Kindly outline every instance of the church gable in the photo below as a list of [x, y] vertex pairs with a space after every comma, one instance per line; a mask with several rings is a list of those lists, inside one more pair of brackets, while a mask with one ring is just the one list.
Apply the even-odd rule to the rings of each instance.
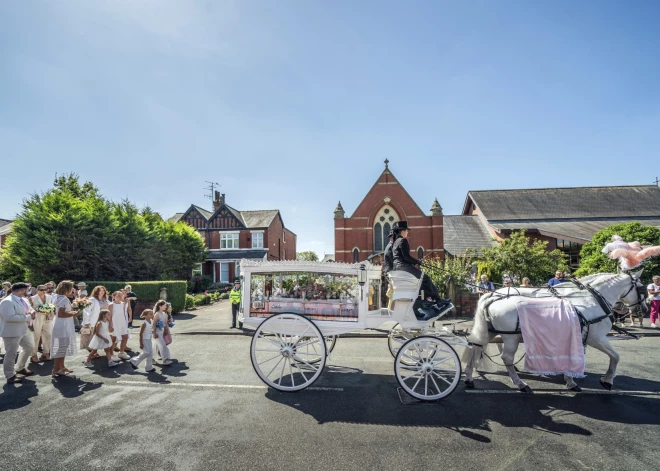
[[216, 229], [244, 229], [245, 227], [243, 223], [234, 215], [234, 213], [227, 208], [225, 204], [216, 211], [209, 221], [209, 228]]
[[394, 207], [400, 213], [399, 218], [404, 219], [413, 216], [427, 216], [424, 213], [392, 173], [387, 166], [370, 190], [356, 209], [351, 218], [371, 218], [375, 217], [375, 213], [381, 210], [384, 205], [388, 204]]

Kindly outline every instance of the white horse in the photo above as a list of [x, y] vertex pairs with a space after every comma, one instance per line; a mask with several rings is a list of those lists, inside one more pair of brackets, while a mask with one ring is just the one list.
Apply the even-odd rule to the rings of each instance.
[[[473, 373], [484, 347], [498, 334], [490, 331], [514, 332], [519, 325], [517, 308], [516, 304], [521, 296], [532, 297], [542, 297], [553, 296], [547, 288], [518, 288], [509, 290], [505, 288], [484, 296], [479, 300], [473, 329], [468, 339], [473, 347], [467, 350], [466, 376], [465, 383], [468, 388], [474, 388]], [[645, 300], [643, 295], [639, 294], [637, 288], [643, 286], [639, 280], [642, 270], [635, 273], [603, 274], [591, 275], [579, 280], [585, 285], [589, 285], [594, 289], [611, 305], [619, 301], [629, 306], [640, 304], [644, 307]], [[608, 355], [610, 359], [609, 368], [600, 381], [601, 385], [608, 390], [612, 388], [619, 356], [606, 337], [613, 325], [609, 317], [589, 325], [586, 344]], [[570, 281], [555, 286], [562, 297], [566, 297], [581, 313], [588, 322], [602, 317], [609, 313], [604, 312], [594, 295], [586, 289], [581, 289]], [[522, 392], [531, 393], [529, 386], [520, 379], [513, 365], [514, 355], [522, 338], [522, 334], [500, 334], [503, 342], [501, 357], [513, 382]], [[580, 391], [573, 378], [563, 375], [568, 388], [575, 391]], [[490, 321], [486, 318], [486, 307], [488, 312]]]

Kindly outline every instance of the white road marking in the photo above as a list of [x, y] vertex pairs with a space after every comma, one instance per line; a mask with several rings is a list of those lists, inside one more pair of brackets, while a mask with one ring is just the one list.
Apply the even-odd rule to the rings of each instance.
[[[269, 388], [265, 385], [250, 385], [230, 384], [208, 383], [195, 383], [173, 382], [168, 383], [164, 382], [136, 381], [130, 381], [120, 380], [116, 383], [132, 386], [168, 386], [199, 387], [226, 389], [251, 389], [264, 390]], [[342, 392], [344, 388], [320, 387], [310, 387], [305, 390], [329, 391]]]
[[[580, 392], [568, 391], [543, 391], [533, 390], [534, 394], [531, 395], [567, 395], [571, 396], [588, 395], [608, 395], [631, 396], [660, 396], [660, 391], [627, 391], [621, 390], [611, 391], [591, 389], [584, 389]], [[499, 390], [476, 390], [466, 389], [465, 391], [469, 394], [513, 394], [522, 395], [524, 394], [515, 389]]]

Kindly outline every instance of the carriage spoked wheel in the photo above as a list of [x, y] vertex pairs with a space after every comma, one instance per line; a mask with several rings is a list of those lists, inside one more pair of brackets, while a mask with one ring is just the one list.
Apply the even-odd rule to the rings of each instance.
[[291, 392], [302, 390], [312, 385], [319, 377], [325, 365], [327, 356], [325, 339], [316, 325], [310, 320], [298, 314], [290, 313], [281, 313], [270, 317], [263, 321], [254, 334], [251, 345], [251, 359], [253, 367], [261, 380], [269, 386], [280, 391]]
[[[326, 346], [326, 354], [329, 356], [334, 349], [337, 341], [337, 337], [338, 336], [335, 335], [331, 336], [326, 336], [324, 337]], [[316, 344], [311, 344], [310, 348], [313, 350], [316, 350]], [[315, 359], [312, 363], [318, 363], [319, 359]]]
[[459, 358], [454, 349], [446, 342], [438, 338], [430, 336], [420, 336], [409, 340], [402, 345], [397, 353], [394, 367], [396, 379], [403, 390], [411, 396], [422, 401], [435, 401], [446, 397], [455, 390], [460, 380], [461, 372], [461, 366]]

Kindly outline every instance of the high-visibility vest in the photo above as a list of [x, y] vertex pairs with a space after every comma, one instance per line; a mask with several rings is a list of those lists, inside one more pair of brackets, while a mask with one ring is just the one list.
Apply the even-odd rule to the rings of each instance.
[[232, 289], [230, 292], [229, 299], [232, 304], [239, 304], [241, 301], [241, 292], [240, 290]]

